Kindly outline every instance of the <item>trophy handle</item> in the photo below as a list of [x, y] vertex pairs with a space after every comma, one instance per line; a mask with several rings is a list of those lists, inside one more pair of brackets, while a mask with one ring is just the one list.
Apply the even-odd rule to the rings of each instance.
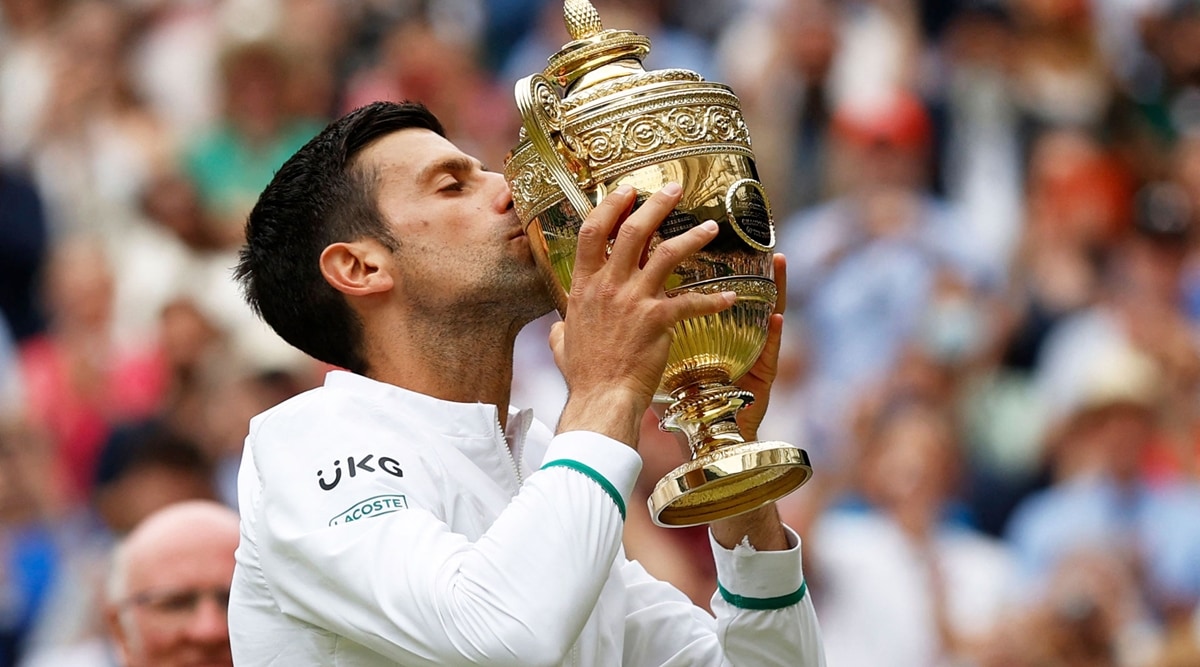
[[559, 98], [549, 80], [542, 74], [536, 73], [518, 81], [515, 87], [516, 102], [522, 118], [522, 124], [528, 138], [536, 151], [542, 158], [551, 175], [581, 220], [585, 219], [595, 207], [580, 187], [551, 140], [551, 132], [560, 129], [562, 120], [558, 102]]

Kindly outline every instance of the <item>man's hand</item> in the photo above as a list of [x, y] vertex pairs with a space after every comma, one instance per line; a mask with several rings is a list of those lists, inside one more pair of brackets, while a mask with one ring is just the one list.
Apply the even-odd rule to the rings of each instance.
[[[769, 403], [769, 394], [777, 374], [786, 299], [786, 262], [782, 253], [773, 256], [774, 276], [778, 291], [775, 309], [769, 320], [767, 341], [756, 363], [736, 384], [740, 388], [755, 394], [755, 402], [737, 414], [739, 429], [746, 441], [758, 440], [758, 431]], [[723, 546], [731, 548], [745, 539], [758, 550], [784, 550], [790, 547], [776, 508], [773, 503], [752, 512], [712, 523], [713, 537]]]
[[750, 392], [755, 396], [754, 402], [737, 413], [736, 419], [742, 436], [748, 441], [757, 440], [759, 427], [763, 421], [769, 402], [769, 394], [777, 375], [785, 310], [787, 301], [786, 286], [786, 260], [782, 254], [775, 254], [773, 258], [774, 266], [774, 278], [778, 292], [775, 309], [769, 320], [767, 338], [764, 348], [754, 365], [746, 374], [735, 383], [737, 387]]
[[570, 392], [557, 430], [591, 430], [636, 447], [640, 418], [652, 400], [665, 367], [674, 324], [682, 320], [716, 313], [732, 305], [737, 296], [731, 292], [708, 295], [690, 292], [667, 298], [663, 286], [678, 264], [712, 240], [718, 231], [716, 223], [708, 222], [659, 244], [647, 259], [647, 249], [653, 233], [678, 202], [682, 191], [678, 184], [669, 184], [646, 201], [634, 214], [629, 212], [635, 198], [635, 189], [623, 185], [603, 200], [584, 221], [580, 231], [566, 319], [552, 330], [551, 345]]

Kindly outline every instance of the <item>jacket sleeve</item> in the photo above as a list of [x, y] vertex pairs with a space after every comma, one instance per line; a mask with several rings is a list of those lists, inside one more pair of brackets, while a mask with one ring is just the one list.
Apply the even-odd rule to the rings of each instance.
[[[257, 552], [265, 582], [282, 613], [363, 645], [403, 665], [481, 664], [534, 666], [559, 664], [583, 627], [610, 572], [620, 545], [625, 503], [640, 467], [640, 459], [632, 449], [594, 433], [575, 432], [559, 435], [551, 443], [544, 468], [532, 474], [492, 526], [475, 542], [451, 531], [436, 513], [439, 502], [429, 496], [454, 494], [454, 489], [427, 478], [438, 473], [415, 454], [389, 451], [390, 469], [403, 471], [403, 476], [372, 475], [387, 482], [390, 513], [365, 520], [340, 521], [356, 514], [342, 507], [360, 496], [379, 497], [380, 488], [361, 485], [367, 475], [360, 469], [352, 497], [333, 500], [316, 486], [314, 459], [326, 461], [321, 481], [328, 481], [334, 455], [350, 452], [340, 443], [369, 443], [371, 434], [353, 420], [340, 419], [336, 428], [313, 419], [290, 421], [274, 431], [270, 448], [252, 431], [246, 455], [255, 456], [257, 490], [250, 494], [253, 530], [248, 536]], [[326, 442], [328, 449], [283, 444]]]
[[626, 562], [622, 571], [630, 601], [625, 633], [625, 664], [629, 667], [703, 666], [764, 667], [776, 665], [794, 667], [824, 667], [825, 659], [815, 612], [802, 575], [799, 537], [788, 528], [791, 550], [760, 552], [745, 544], [726, 550], [709, 535], [717, 567], [718, 589], [711, 600], [716, 619], [691, 603], [680, 591], [648, 574], [638, 562]]

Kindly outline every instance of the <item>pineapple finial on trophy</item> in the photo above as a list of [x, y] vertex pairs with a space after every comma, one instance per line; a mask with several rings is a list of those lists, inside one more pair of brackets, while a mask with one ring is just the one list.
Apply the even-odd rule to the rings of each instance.
[[568, 31], [573, 40], [581, 40], [594, 36], [603, 30], [603, 25], [598, 12], [589, 0], [565, 0], [564, 5], [564, 17]]

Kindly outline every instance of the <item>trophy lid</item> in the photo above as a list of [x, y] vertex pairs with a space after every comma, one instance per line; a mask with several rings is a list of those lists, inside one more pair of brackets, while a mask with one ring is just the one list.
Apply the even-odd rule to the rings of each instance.
[[[564, 88], [569, 88], [587, 74], [594, 72], [606, 65], [627, 61], [628, 67], [616, 69], [611, 76], [627, 75], [630, 69], [642, 71], [641, 62], [650, 50], [650, 39], [629, 30], [604, 29], [598, 12], [589, 0], [564, 0], [564, 19], [572, 41], [563, 46], [561, 50], [549, 58], [544, 74]], [[602, 76], [597, 80], [603, 80], [610, 77]]]

